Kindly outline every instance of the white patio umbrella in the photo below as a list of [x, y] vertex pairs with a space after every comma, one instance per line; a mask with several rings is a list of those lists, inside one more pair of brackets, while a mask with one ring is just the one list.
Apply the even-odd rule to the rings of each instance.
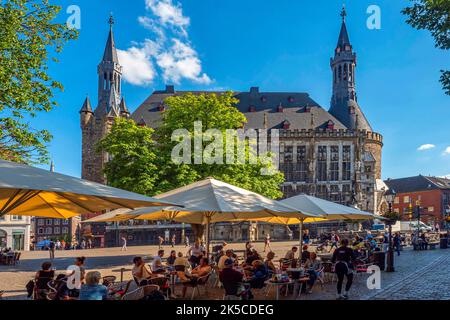
[[193, 224], [201, 224], [206, 225], [207, 253], [209, 251], [209, 223], [242, 220], [255, 220], [259, 218], [278, 217], [288, 219], [315, 218], [319, 218], [318, 214], [310, 213], [305, 213], [276, 201], [255, 193], [212, 178], [208, 178], [183, 187], [155, 196], [155, 199], [184, 204], [183, 208], [166, 207], [158, 208], [142, 208], [126, 213], [126, 215], [133, 215], [134, 219], [153, 220], [170, 220]]
[[69, 218], [78, 215], [120, 208], [127, 208], [132, 209], [145, 206], [177, 205], [176, 203], [157, 199], [73, 177], [56, 173], [26, 165], [0, 160], [0, 217], [6, 214], [17, 215], [39, 216], [53, 218]]

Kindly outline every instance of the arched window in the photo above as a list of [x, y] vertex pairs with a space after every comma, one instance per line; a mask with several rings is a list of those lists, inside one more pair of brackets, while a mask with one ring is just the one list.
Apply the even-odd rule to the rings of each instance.
[[348, 69], [348, 66], [345, 62], [344, 66], [343, 77], [344, 80], [347, 80], [348, 71], [347, 67]]
[[352, 82], [353, 80], [353, 64], [349, 65], [349, 81]]
[[104, 76], [103, 87], [105, 91], [107, 88], [107, 74], [105, 71]]
[[342, 67], [343, 66], [339, 65], [338, 70], [338, 78], [340, 82], [342, 79]]
[[337, 81], [337, 71], [335, 66], [334, 71], [334, 83], [338, 82]]

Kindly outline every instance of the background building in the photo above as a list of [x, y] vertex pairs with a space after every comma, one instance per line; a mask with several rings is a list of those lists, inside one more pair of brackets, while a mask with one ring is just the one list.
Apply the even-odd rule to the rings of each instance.
[[[377, 213], [381, 191], [377, 187], [377, 181], [381, 182], [381, 165], [383, 141], [382, 135], [373, 130], [358, 103], [355, 78], [356, 70], [356, 55], [350, 42], [345, 22], [346, 14], [343, 9], [341, 27], [334, 55], [330, 61], [333, 88], [330, 107], [328, 111], [311, 98], [307, 92], [263, 92], [257, 87], [253, 87], [247, 92], [235, 92], [235, 97], [240, 101], [236, 106], [247, 118], [246, 128], [267, 130], [270, 138], [270, 129], [279, 129], [280, 150], [279, 159], [280, 170], [284, 172], [286, 181], [282, 186], [284, 196], [289, 197], [300, 193], [304, 193], [347, 205], [354, 205], [363, 210]], [[82, 178], [105, 184], [103, 167], [108, 155], [94, 152], [95, 145], [109, 131], [114, 119], [120, 117], [131, 118], [141, 125], [156, 127], [160, 125], [162, 112], [166, 109], [164, 102], [167, 97], [184, 94], [188, 91], [178, 91], [171, 85], [166, 86], [165, 90], [154, 91], [131, 115], [122, 96], [121, 88], [122, 68], [119, 63], [115, 46], [111, 22], [111, 26], [103, 58], [98, 67], [98, 99], [97, 106], [94, 111], [87, 97], [80, 111], [82, 138]], [[238, 228], [233, 224], [214, 224], [212, 236], [216, 238], [243, 240], [249, 239], [253, 240], [262, 239], [265, 233], [271, 233], [273, 238], [287, 238], [295, 226], [291, 230], [283, 226], [267, 226], [263, 224], [245, 223]], [[224, 93], [219, 91], [197, 91], [192, 93]]]
[[390, 190], [395, 191], [396, 195], [393, 205], [393, 208], [396, 213], [400, 214], [401, 220], [410, 220], [411, 209], [414, 220], [416, 207], [420, 205], [421, 211], [421, 220], [431, 226], [439, 224], [441, 228], [445, 228], [445, 218], [450, 212], [450, 179], [436, 177], [432, 177], [419, 175], [419, 176], [396, 179], [389, 179], [385, 181]]
[[23, 250], [28, 251], [30, 247], [31, 222], [31, 218], [27, 216], [5, 215], [0, 218], [0, 248], [11, 248], [14, 250]]

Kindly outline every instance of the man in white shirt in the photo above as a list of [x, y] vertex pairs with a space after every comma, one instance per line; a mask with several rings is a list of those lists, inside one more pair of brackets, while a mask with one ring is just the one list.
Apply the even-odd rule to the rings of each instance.
[[162, 264], [162, 258], [164, 255], [164, 250], [159, 250], [158, 253], [158, 255], [154, 256], [152, 262], [152, 272], [154, 273], [163, 272], [164, 270], [164, 268]]

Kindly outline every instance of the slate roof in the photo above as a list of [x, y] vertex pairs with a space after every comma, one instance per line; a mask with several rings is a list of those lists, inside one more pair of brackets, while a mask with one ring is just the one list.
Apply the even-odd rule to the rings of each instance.
[[[288, 129], [310, 129], [324, 127], [331, 121], [334, 125], [334, 129], [347, 129], [342, 123], [324, 109], [306, 93], [300, 92], [259, 92], [258, 88], [254, 87], [248, 92], [235, 92], [235, 96], [239, 101], [236, 107], [246, 116], [248, 122], [244, 127], [257, 129], [260, 128], [281, 128], [283, 122], [288, 121], [290, 125]], [[175, 95], [181, 95], [188, 92], [195, 94], [211, 93], [220, 94], [225, 93], [221, 91], [175, 91], [172, 86], [167, 86], [165, 90], [153, 92], [136, 110], [131, 117], [137, 122], [143, 118], [149, 127], [156, 127], [160, 125], [161, 117], [161, 108], [162, 103], [167, 97]], [[278, 112], [281, 105], [282, 112]], [[265, 125], [265, 117], [267, 122]]]
[[87, 96], [80, 111], [80, 113], [83, 112], [91, 112], [92, 114], [92, 108], [91, 106], [89, 97]]
[[107, 41], [105, 48], [103, 57], [102, 61], [109, 62], [113, 62], [119, 64], [116, 47], [115, 44], [114, 37], [111, 25]]
[[341, 27], [339, 36], [337, 44], [337, 47], [340, 47], [342, 51], [343, 49], [344, 51], [345, 45], [350, 45], [350, 42], [346, 26], [345, 21], [343, 21]]
[[406, 193], [419, 191], [436, 190], [440, 189], [443, 190], [450, 190], [450, 179], [434, 177], [429, 177], [420, 175], [418, 176], [396, 179], [389, 179], [385, 181], [390, 190], [395, 190], [396, 193]]

